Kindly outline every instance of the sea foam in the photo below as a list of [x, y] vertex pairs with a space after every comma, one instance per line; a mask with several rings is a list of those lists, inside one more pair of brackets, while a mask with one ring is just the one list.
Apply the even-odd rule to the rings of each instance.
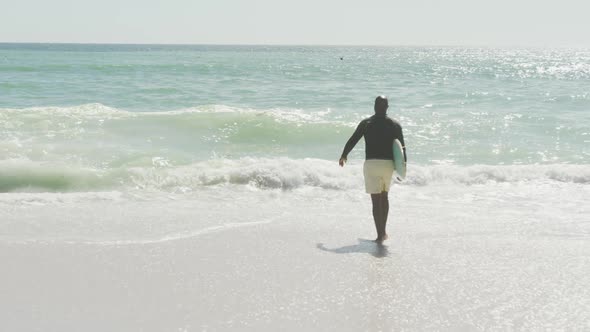
[[[122, 190], [126, 191], [141, 190], [172, 192], [189, 192], [201, 190], [206, 187], [225, 186], [249, 186], [260, 189], [274, 189], [289, 190], [306, 187], [313, 187], [334, 190], [346, 190], [362, 187], [362, 165], [358, 161], [340, 168], [335, 161], [308, 158], [302, 159], [280, 158], [249, 158], [231, 159], [219, 158], [183, 165], [171, 165], [161, 160], [153, 160], [151, 165], [99, 169], [79, 168], [69, 165], [51, 165], [23, 160], [10, 160], [0, 161], [0, 192], [62, 192]], [[473, 165], [469, 166], [445, 165], [419, 166], [409, 164], [407, 179], [399, 183], [403, 185], [416, 186], [441, 185], [454, 185], [463, 186], [502, 183], [510, 184], [528, 182], [583, 184], [590, 183], [590, 167], [583, 165], [556, 164], [552, 165]]]

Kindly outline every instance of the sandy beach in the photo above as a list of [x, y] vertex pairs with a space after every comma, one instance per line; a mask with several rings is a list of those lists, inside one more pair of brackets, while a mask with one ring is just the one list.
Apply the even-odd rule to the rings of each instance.
[[[472, 218], [482, 206], [445, 202], [435, 189], [423, 190], [418, 194], [412, 189], [402, 187], [392, 200], [405, 201], [406, 214], [390, 221], [390, 239], [382, 247], [372, 242], [374, 230], [368, 215], [369, 201], [350, 198], [350, 212], [341, 210], [340, 197], [319, 201], [290, 199], [285, 193], [269, 203], [277, 211], [288, 205], [299, 214], [278, 212], [269, 219], [260, 218], [253, 209], [238, 222], [207, 228], [182, 236], [139, 243], [81, 243], [62, 241], [39, 243], [0, 243], [0, 318], [3, 328], [12, 331], [238, 331], [378, 331], [427, 330], [467, 331], [500, 330], [582, 330], [590, 328], [590, 294], [588, 226], [559, 219], [559, 208], [550, 213], [547, 207], [536, 206], [534, 199], [493, 200], [483, 188], [476, 189], [471, 199], [486, 199], [485, 210], [495, 211], [492, 217], [481, 211], [478, 219]], [[177, 211], [161, 219], [189, 218], [191, 202], [171, 202], [158, 208]], [[54, 216], [75, 215], [81, 204], [53, 205]], [[149, 210], [135, 206], [135, 212], [119, 217], [133, 219], [152, 215]], [[33, 217], [44, 207], [34, 206], [24, 213]], [[525, 207], [521, 215], [514, 214], [516, 204]], [[456, 211], [453, 220], [445, 216], [445, 210]], [[582, 186], [577, 200], [588, 192]], [[589, 211], [581, 209], [577, 212], [581, 217]], [[402, 208], [394, 206], [394, 215]], [[258, 222], [249, 220], [255, 214]]]

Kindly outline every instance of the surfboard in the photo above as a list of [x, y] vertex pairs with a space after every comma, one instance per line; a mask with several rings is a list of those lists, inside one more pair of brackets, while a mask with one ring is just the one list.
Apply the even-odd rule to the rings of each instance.
[[393, 143], [393, 149], [394, 163], [395, 171], [401, 179], [405, 179], [406, 173], [406, 164], [403, 152], [403, 148], [399, 140], [395, 139]]

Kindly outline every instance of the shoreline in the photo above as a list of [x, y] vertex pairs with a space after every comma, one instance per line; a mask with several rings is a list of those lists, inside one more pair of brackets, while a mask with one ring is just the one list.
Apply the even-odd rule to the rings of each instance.
[[[421, 208], [431, 197], [408, 199], [416, 193], [401, 190], [394, 195], [388, 231], [391, 238], [381, 247], [369, 240], [375, 236], [367, 201], [350, 201], [350, 213], [337, 213], [338, 200], [325, 200], [321, 203], [307, 200], [291, 200], [288, 205], [294, 208], [271, 222], [226, 228], [185, 238], [153, 243], [118, 245], [84, 244], [20, 244], [0, 242], [0, 263], [5, 267], [0, 279], [0, 318], [11, 330], [143, 330], [226, 331], [230, 330], [269, 331], [279, 329], [290, 331], [313, 330], [344, 331], [375, 330], [398, 330], [583, 329], [590, 318], [590, 284], [587, 233], [574, 232], [580, 225], [569, 225], [555, 213], [499, 210], [490, 216], [474, 217], [482, 207], [434, 200], [428, 209]], [[147, 217], [151, 212], [132, 201], [127, 207], [137, 206], [138, 213], [118, 218]], [[255, 210], [242, 210], [241, 223], [254, 218]], [[67, 204], [53, 209], [67, 216], [72, 205]], [[176, 206], [177, 211], [167, 218], [190, 218]], [[507, 203], [490, 201], [489, 209], [523, 202]], [[454, 218], [428, 210], [443, 211], [445, 207], [453, 212]], [[280, 212], [286, 202], [279, 199], [273, 203]], [[405, 211], [402, 216], [398, 212], [403, 202]], [[159, 208], [166, 209], [166, 204], [159, 202]]]

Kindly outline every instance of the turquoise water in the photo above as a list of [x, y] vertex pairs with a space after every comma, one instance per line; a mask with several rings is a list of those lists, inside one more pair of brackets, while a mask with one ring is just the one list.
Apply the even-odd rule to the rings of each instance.
[[[451, 165], [455, 167], [489, 166], [586, 165], [590, 164], [590, 49], [508, 49], [441, 47], [340, 47], [124, 45], [0, 44], [0, 162], [2, 167], [0, 191], [17, 190], [20, 185], [48, 187], [59, 190], [72, 187], [70, 180], [56, 186], [53, 179], [68, 170], [90, 183], [99, 182], [103, 188], [127, 181], [130, 170], [160, 168], [173, 169], [220, 160], [230, 163], [241, 158], [259, 158], [295, 161], [308, 158], [331, 162], [338, 159], [343, 146], [359, 120], [371, 114], [374, 97], [385, 93], [390, 99], [390, 116], [398, 119], [404, 127], [410, 163], [419, 166]], [[34, 174], [45, 180], [47, 168], [52, 169], [52, 184], [20, 182]], [[351, 155], [352, 163], [363, 158], [362, 142]], [[111, 180], [103, 183], [95, 178], [105, 175]]]

